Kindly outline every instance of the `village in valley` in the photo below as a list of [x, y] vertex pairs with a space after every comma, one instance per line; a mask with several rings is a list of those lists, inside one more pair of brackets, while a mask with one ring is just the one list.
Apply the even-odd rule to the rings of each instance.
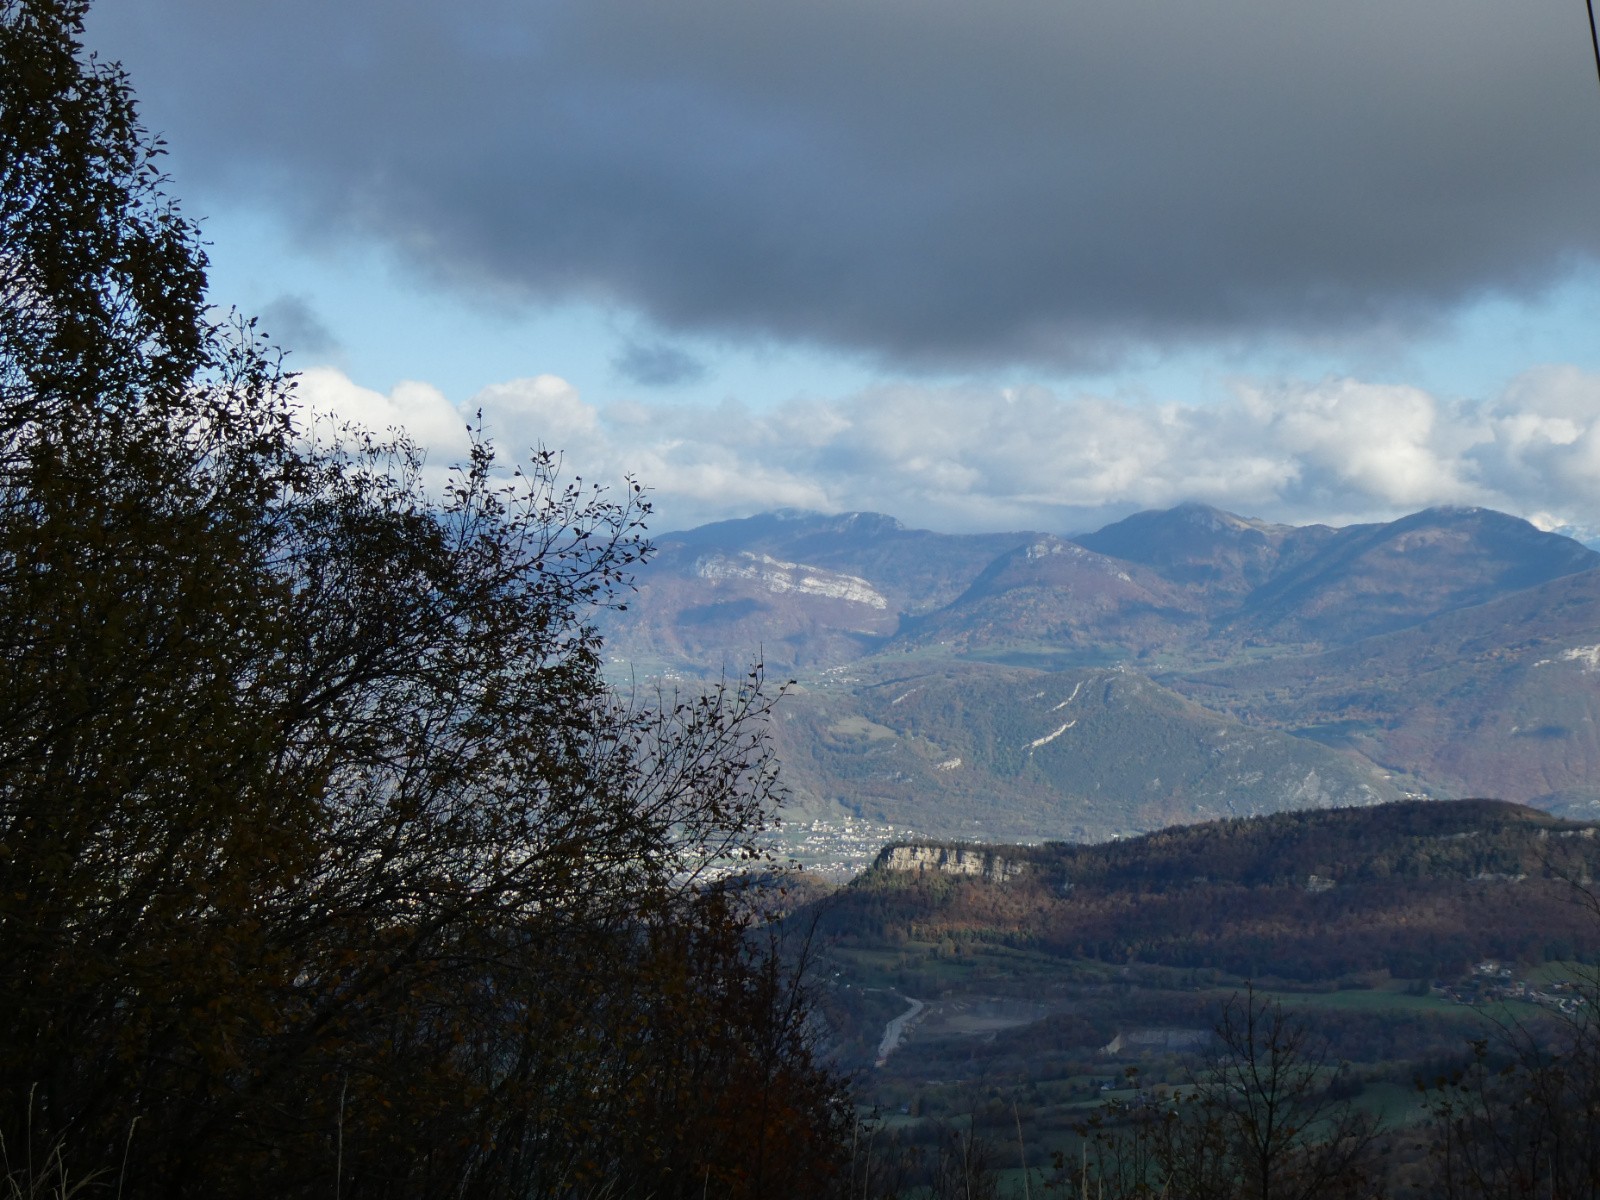
[[1434, 980], [1431, 987], [1432, 993], [1462, 1005], [1480, 1005], [1516, 1001], [1547, 1007], [1568, 1015], [1576, 1014], [1585, 1003], [1586, 985], [1581, 981], [1559, 978], [1537, 983], [1518, 977], [1512, 965], [1486, 959], [1474, 965], [1468, 975], [1454, 982]]

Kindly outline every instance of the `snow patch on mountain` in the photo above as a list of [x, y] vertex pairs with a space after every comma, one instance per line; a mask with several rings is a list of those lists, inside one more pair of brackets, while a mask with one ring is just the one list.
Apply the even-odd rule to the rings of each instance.
[[774, 593], [794, 593], [843, 600], [884, 611], [888, 605], [887, 599], [862, 578], [828, 571], [822, 568], [777, 559], [765, 554], [756, 554], [746, 551], [735, 556], [713, 555], [697, 560], [694, 570], [697, 576], [706, 580], [750, 579]]
[[1051, 711], [1058, 711], [1062, 708], [1067, 707], [1075, 699], [1082, 687], [1082, 681], [1079, 681], [1074, 687], [1072, 692], [1067, 699], [1054, 706]]
[[1578, 661], [1584, 664], [1584, 670], [1589, 671], [1600, 670], [1600, 644], [1569, 649], [1560, 654], [1562, 659], [1568, 661]]
[[1553, 664], [1558, 661], [1574, 661], [1580, 663], [1585, 674], [1600, 670], [1600, 644], [1573, 648], [1562, 651], [1557, 659], [1541, 659], [1534, 663], [1535, 667]]
[[1132, 577], [1116, 566], [1112, 560], [1105, 556], [1091, 551], [1075, 543], [1054, 537], [1044, 537], [1030, 544], [1025, 551], [1026, 559], [1032, 561], [1055, 556], [1063, 556], [1080, 562], [1105, 574], [1126, 582], [1132, 582]]
[[1077, 723], [1075, 719], [1067, 722], [1053, 732], [1038, 739], [1033, 740], [1029, 745], [1030, 752], [1035, 749], [1047, 744], [1058, 738]]

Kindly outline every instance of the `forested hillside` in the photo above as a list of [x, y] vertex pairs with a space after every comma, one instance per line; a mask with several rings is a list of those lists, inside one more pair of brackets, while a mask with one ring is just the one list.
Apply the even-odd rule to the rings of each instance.
[[1573, 882], [1600, 870], [1596, 825], [1564, 821], [1525, 807], [1492, 801], [1412, 802], [1361, 809], [1303, 812], [1205, 823], [1104, 844], [995, 847], [993, 851], [1023, 869], [1002, 885], [930, 870], [907, 873], [879, 865], [841, 893], [826, 911], [827, 927], [847, 937], [928, 940], [950, 936], [1028, 948], [1067, 957], [1221, 970], [1237, 976], [1308, 982], [1373, 970], [1407, 978], [1454, 977], [1480, 958], [1544, 961], [1593, 944], [1593, 913], [1574, 903]]
[[[1592, 883], [1600, 858], [1600, 828], [1498, 801], [1403, 803], [1212, 822], [1100, 845], [990, 846], [928, 843], [887, 848], [874, 869], [814, 908], [834, 974], [826, 1005], [843, 1059], [870, 1065], [865, 1088], [893, 1116], [875, 1152], [878, 1172], [958, 1195], [998, 1188], [1128, 1199], [1166, 1194], [1389, 1198], [1587, 1196], [1600, 1178], [1588, 1149], [1600, 1112], [1597, 1096], [1600, 909]], [[1265, 1142], [1269, 1120], [1283, 1137]]]
[[891, 660], [859, 666], [846, 681], [823, 680], [793, 689], [777, 710], [773, 737], [797, 817], [826, 814], [829, 800], [857, 816], [934, 836], [1031, 840], [1050, 830], [1061, 838], [1100, 839], [1185, 821], [1296, 808], [1370, 804], [1399, 798], [1407, 783], [1352, 755], [1278, 730], [1259, 729], [1205, 708], [1137, 672], [1100, 669], [1037, 670], [954, 660], [913, 665]]

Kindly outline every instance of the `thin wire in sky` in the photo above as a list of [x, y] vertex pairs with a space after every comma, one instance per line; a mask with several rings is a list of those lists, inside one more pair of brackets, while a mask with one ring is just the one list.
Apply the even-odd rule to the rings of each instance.
[[1586, 0], [1591, 33], [1591, 37], [1597, 73], [1597, 80], [1600, 80], [1600, 32], [1597, 32], [1596, 20], [1593, 0]]

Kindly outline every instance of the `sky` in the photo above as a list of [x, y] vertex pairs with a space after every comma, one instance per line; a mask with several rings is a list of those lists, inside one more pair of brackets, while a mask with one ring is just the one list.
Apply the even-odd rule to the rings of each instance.
[[1600, 91], [1583, 4], [1547, 0], [1219, 0], [1183, 5], [1142, 0], [453, 0], [97, 0], [88, 44], [128, 68], [147, 125], [167, 140], [170, 189], [206, 230], [214, 300], [252, 313], [289, 354], [304, 403], [378, 428], [405, 427], [439, 471], [462, 454], [476, 413], [508, 455], [547, 445], [584, 479], [647, 485], [659, 531], [781, 507], [878, 511], [936, 530], [1086, 530], [1134, 511], [1192, 500], [1290, 523], [1384, 520], [1433, 504], [1487, 505], [1591, 538], [1600, 532]]

